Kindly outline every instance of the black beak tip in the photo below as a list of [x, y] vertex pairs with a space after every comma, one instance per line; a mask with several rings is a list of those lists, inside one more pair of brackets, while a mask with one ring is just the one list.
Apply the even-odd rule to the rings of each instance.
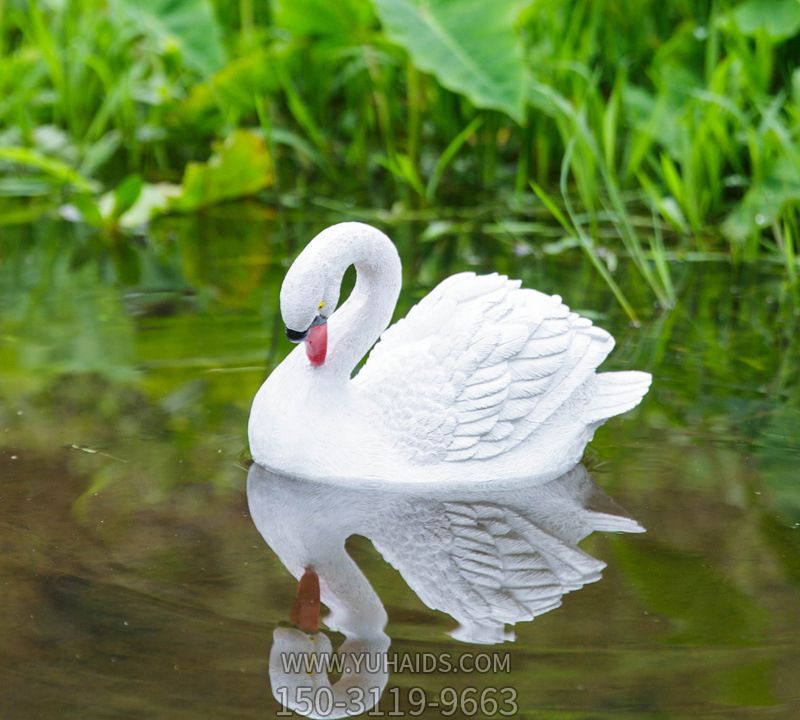
[[308, 331], [297, 331], [286, 327], [285, 332], [287, 337], [290, 341], [294, 343], [298, 343], [302, 341], [306, 338]]

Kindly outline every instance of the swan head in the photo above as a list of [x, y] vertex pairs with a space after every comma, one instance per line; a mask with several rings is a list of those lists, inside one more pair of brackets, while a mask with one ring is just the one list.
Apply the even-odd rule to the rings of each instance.
[[307, 355], [312, 365], [319, 366], [324, 363], [327, 351], [327, 320], [335, 309], [338, 302], [340, 282], [328, 277], [327, 267], [312, 253], [307, 252], [310, 246], [297, 259], [290, 268], [281, 287], [280, 298], [280, 308], [287, 338], [294, 343], [305, 342]]

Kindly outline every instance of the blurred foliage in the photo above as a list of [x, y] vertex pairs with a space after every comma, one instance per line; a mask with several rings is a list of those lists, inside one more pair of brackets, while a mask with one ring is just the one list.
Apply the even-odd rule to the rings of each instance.
[[[160, 0], [143, 4], [122, 0], [2, 0], [0, 32], [0, 224], [22, 223], [62, 206], [78, 209], [64, 216], [96, 224], [107, 233], [137, 230], [159, 214], [197, 209], [222, 200], [256, 194], [272, 205], [314, 196], [366, 208], [390, 209], [396, 217], [428, 211], [447, 221], [467, 209], [484, 207], [485, 215], [519, 225], [546, 214], [558, 219], [567, 242], [587, 253], [632, 319], [650, 303], [635, 304], [622, 293], [609, 253], [628, 255], [661, 307], [675, 304], [674, 265], [684, 252], [721, 253], [738, 263], [764, 259], [781, 264], [788, 282], [797, 283], [800, 193], [800, 72], [797, 68], [800, 13], [796, 0], [688, 0], [678, 3], [639, 2], [635, 12], [617, 0], [500, 0], [489, 5], [471, 0], [373, 2]], [[245, 137], [262, 139], [263, 150], [231, 153], [219, 171], [253, 179], [240, 184], [197, 177], [197, 162], [219, 163], [219, 154]], [[141, 178], [139, 201], [120, 213], [120, 185], [128, 191]], [[538, 234], [522, 232], [520, 240], [536, 245]]]
[[209, 76], [223, 67], [227, 59], [221, 36], [221, 28], [214, 15], [213, 7], [205, 0], [150, 0], [145, 4], [124, 0], [108, 0], [108, 11], [116, 32], [123, 28], [129, 31], [134, 31], [148, 54], [163, 55], [178, 55], [187, 68], [202, 76]]

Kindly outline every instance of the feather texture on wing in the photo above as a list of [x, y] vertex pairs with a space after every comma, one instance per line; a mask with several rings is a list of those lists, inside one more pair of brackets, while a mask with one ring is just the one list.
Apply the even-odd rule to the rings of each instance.
[[409, 311], [408, 315], [384, 332], [355, 380], [394, 439], [417, 462], [426, 463], [491, 458], [517, 446], [543, 425], [590, 377], [615, 344], [611, 336], [565, 306], [559, 297], [520, 287], [520, 282], [497, 274], [478, 276], [470, 272], [449, 277]]

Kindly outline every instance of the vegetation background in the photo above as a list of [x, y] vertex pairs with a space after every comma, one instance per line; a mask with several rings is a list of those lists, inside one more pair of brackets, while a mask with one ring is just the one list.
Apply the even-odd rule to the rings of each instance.
[[[248, 406], [259, 385], [288, 349], [277, 304], [281, 279], [300, 246], [327, 224], [346, 218], [366, 220], [389, 230], [405, 264], [398, 317], [446, 275], [463, 270], [508, 272], [528, 286], [562, 294], [572, 307], [612, 332], [618, 344], [603, 368], [648, 370], [656, 381], [639, 409], [600, 428], [584, 459], [596, 480], [649, 530], [645, 537], [590, 537], [583, 548], [610, 563], [603, 582], [569, 596], [563, 609], [518, 626], [509, 684], [519, 689], [521, 717], [566, 718], [800, 717], [800, 482], [800, 293], [798, 255], [800, 192], [800, 0], [5, 0], [0, 0], [0, 634], [0, 717], [249, 717], [270, 715], [267, 659], [271, 633], [286, 617], [296, 588], [278, 559], [266, 550], [248, 516], [244, 490]], [[349, 548], [387, 605], [394, 650], [459, 653], [476, 649], [446, 638], [452, 620], [427, 608], [363, 537]], [[475, 677], [395, 674], [392, 684], [423, 684], [432, 699], [445, 685], [475, 683]]]
[[629, 258], [659, 306], [675, 303], [673, 261], [725, 255], [735, 263], [759, 261], [778, 264], [790, 284], [797, 282], [800, 193], [800, 0], [569, 0], [238, 0], [0, 0], [0, 224], [26, 223], [48, 212], [98, 228], [106, 237], [135, 234], [163, 214], [196, 213], [213, 204], [254, 194], [269, 204], [287, 206], [309, 198], [322, 206], [381, 209], [384, 218], [423, 217], [449, 222], [477, 219], [524, 243], [551, 242], [551, 251], [581, 246], [633, 319], [637, 312], [613, 278], [617, 255]]

